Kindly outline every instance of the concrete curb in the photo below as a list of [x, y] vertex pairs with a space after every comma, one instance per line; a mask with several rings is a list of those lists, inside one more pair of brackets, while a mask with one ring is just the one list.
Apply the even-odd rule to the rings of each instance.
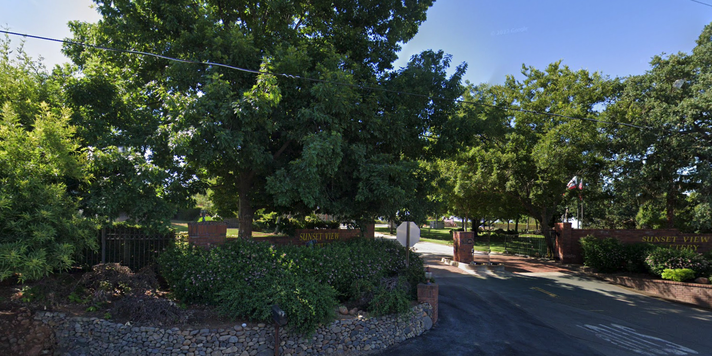
[[505, 265], [501, 263], [478, 263], [474, 262], [468, 263], [464, 263], [452, 260], [451, 258], [445, 258], [445, 257], [441, 259], [441, 263], [460, 268], [461, 269], [469, 273], [473, 273], [477, 274], [497, 272], [505, 272]]

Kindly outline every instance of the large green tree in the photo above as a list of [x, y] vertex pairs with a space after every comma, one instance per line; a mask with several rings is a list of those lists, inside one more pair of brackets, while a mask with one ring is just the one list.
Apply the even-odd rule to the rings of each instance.
[[450, 213], [463, 218], [464, 221], [473, 220], [473, 230], [476, 231], [480, 221], [506, 219], [522, 211], [521, 205], [499, 189], [499, 181], [490, 167], [504, 136], [508, 131], [508, 118], [505, 112], [491, 106], [501, 92], [502, 87], [483, 84], [476, 86], [468, 84], [457, 109], [457, 133], [462, 144], [456, 152], [445, 159], [437, 161], [435, 165], [440, 173], [438, 184], [443, 199], [447, 204]]
[[697, 230], [709, 222], [691, 222], [686, 219], [677, 222], [676, 216], [688, 209], [701, 212], [690, 216], [710, 221], [702, 212], [709, 211], [710, 197], [712, 192], [710, 159], [712, 155], [710, 111], [712, 107], [712, 95], [708, 89], [712, 84], [712, 25], [707, 25], [697, 40], [697, 45], [691, 54], [681, 53], [669, 55], [655, 56], [651, 61], [651, 68], [643, 75], [628, 77], [625, 82], [625, 87], [616, 103], [607, 109], [607, 114], [612, 120], [638, 126], [634, 127], [621, 126], [606, 128], [611, 139], [612, 181], [612, 188], [619, 200], [631, 202], [640, 209], [631, 213], [639, 225], [689, 228]]
[[523, 67], [524, 81], [518, 81], [511, 77], [488, 98], [486, 104], [491, 107], [499, 107], [503, 112], [484, 114], [500, 116], [504, 113], [504, 118], [490, 121], [498, 129], [488, 137], [488, 143], [479, 145], [477, 164], [471, 168], [479, 170], [478, 175], [488, 178], [500, 194], [506, 194], [531, 216], [538, 220], [549, 247], [549, 254], [553, 253], [553, 243], [550, 233], [551, 224], [565, 199], [566, 184], [574, 175], [583, 176], [590, 182], [598, 181], [602, 162], [601, 147], [596, 122], [590, 120], [599, 116], [596, 106], [605, 103], [609, 96], [611, 86], [610, 82], [597, 73], [590, 73], [584, 70], [574, 71], [557, 62], [549, 65], [543, 72], [531, 67]]
[[110, 223], [125, 214], [130, 221], [149, 228], [162, 229], [169, 225], [169, 220], [181, 206], [186, 206], [192, 193], [198, 188], [192, 170], [182, 164], [180, 158], [175, 156], [169, 146], [169, 134], [160, 126], [164, 124], [161, 116], [156, 114], [156, 104], [160, 99], [160, 89], [154, 84], [137, 81], [133, 76], [133, 72], [122, 70], [111, 64], [90, 58], [78, 68], [69, 66], [55, 69], [54, 76], [58, 78], [64, 104], [72, 109], [71, 123], [77, 128], [77, 140], [87, 152], [87, 172], [94, 178], [79, 188], [79, 193], [82, 197], [82, 208], [86, 214], [101, 217], [104, 223]]
[[[253, 213], [260, 206], [297, 214], [318, 211], [356, 220], [367, 220], [398, 208], [415, 212], [426, 193], [419, 161], [448, 149], [448, 139], [437, 139], [447, 131], [449, 116], [461, 91], [459, 81], [465, 67], [459, 67], [451, 78], [445, 75], [450, 59], [442, 53], [426, 52], [413, 58], [405, 69], [393, 70], [392, 65], [402, 44], [414, 36], [432, 0], [348, 1], [220, 1], [186, 0], [169, 2], [153, 0], [131, 1], [95, 1], [103, 18], [95, 25], [74, 23], [75, 40], [116, 48], [144, 51], [191, 61], [220, 63], [261, 72], [257, 73], [218, 66], [179, 62], [68, 45], [64, 50], [82, 70], [93, 63], [109, 63], [133, 83], [130, 88], [146, 98], [143, 106], [149, 128], [141, 136], [147, 142], [161, 142], [170, 153], [162, 157], [177, 157], [182, 168], [192, 170], [199, 179], [214, 181], [213, 192], [236, 198], [242, 236], [250, 236]], [[416, 92], [417, 96], [396, 93], [400, 91]], [[192, 175], [183, 172], [184, 182]]]

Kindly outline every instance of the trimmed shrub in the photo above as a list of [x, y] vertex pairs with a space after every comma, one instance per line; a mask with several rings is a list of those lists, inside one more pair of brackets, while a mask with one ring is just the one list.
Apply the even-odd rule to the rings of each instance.
[[236, 278], [241, 278], [248, 282], [256, 281], [267, 275], [268, 271], [275, 269], [278, 265], [274, 257], [275, 251], [267, 242], [258, 242], [248, 239], [235, 239], [224, 245], [208, 250], [190, 245], [184, 242], [178, 243], [159, 256], [160, 273], [169, 284], [174, 295], [183, 302], [192, 303], [217, 304], [216, 292], [223, 288], [225, 284]]
[[583, 250], [584, 264], [595, 269], [600, 272], [605, 273], [615, 272], [621, 270], [626, 263], [626, 257], [623, 244], [615, 238], [599, 239], [592, 236], [587, 236], [580, 240]]
[[387, 278], [382, 280], [379, 286], [374, 292], [373, 298], [370, 303], [368, 310], [377, 316], [397, 313], [401, 314], [407, 312], [410, 308], [410, 300], [408, 296], [410, 288], [405, 278]]
[[694, 271], [696, 276], [705, 276], [709, 274], [710, 270], [710, 262], [701, 255], [692, 251], [684, 249], [679, 250], [675, 249], [659, 248], [649, 254], [645, 261], [650, 272], [655, 275], [661, 276], [665, 269], [690, 269]]
[[277, 269], [272, 271], [265, 277], [248, 283], [245, 279], [239, 278], [218, 293], [219, 309], [221, 313], [232, 318], [243, 317], [263, 321], [271, 319], [271, 305], [278, 304], [286, 313], [289, 328], [299, 333], [308, 334], [314, 331], [320, 323], [326, 323], [334, 318], [334, 311], [337, 306], [336, 293], [332, 287], [322, 283], [317, 283], [312, 277], [290, 273], [284, 270]]
[[647, 264], [645, 262], [648, 255], [658, 247], [652, 244], [646, 243], [634, 243], [632, 244], [623, 244], [624, 248], [624, 270], [635, 273], [644, 273], [648, 272]]
[[[272, 246], [266, 242], [256, 242], [250, 239], [235, 239], [222, 246], [207, 250], [190, 246], [182, 242], [167, 250], [158, 259], [161, 273], [170, 286], [175, 296], [183, 302], [219, 305], [219, 309], [228, 316], [268, 321], [270, 317], [270, 306], [275, 303], [288, 313], [290, 326], [300, 332], [309, 332], [320, 323], [328, 319], [339, 301], [359, 300], [365, 304], [376, 301], [377, 287], [384, 278], [400, 276], [403, 281], [396, 293], [403, 293], [405, 300], [416, 294], [416, 284], [424, 281], [423, 263], [416, 253], [410, 253], [409, 267], [405, 268], [405, 249], [392, 240], [359, 239], [343, 242], [335, 242], [322, 247]], [[379, 307], [379, 313], [388, 310], [400, 311], [400, 294], [389, 300], [378, 299]], [[382, 295], [378, 298], [390, 297]]]
[[694, 279], [695, 277], [695, 271], [686, 268], [684, 269], [665, 269], [661, 275], [662, 279], [671, 280], [681, 282]]
[[277, 248], [280, 256], [280, 263], [288, 268], [293, 269], [299, 273], [313, 276], [318, 282], [330, 284], [338, 293], [340, 300], [346, 300], [357, 296], [351, 294], [353, 281], [366, 280], [377, 286], [381, 278], [399, 275], [403, 275], [412, 286], [424, 281], [424, 269], [422, 260], [414, 253], [410, 253], [409, 268], [405, 267], [405, 249], [395, 241], [379, 239], [356, 239], [346, 242], [335, 242], [316, 248], [307, 248], [296, 246], [281, 246]]

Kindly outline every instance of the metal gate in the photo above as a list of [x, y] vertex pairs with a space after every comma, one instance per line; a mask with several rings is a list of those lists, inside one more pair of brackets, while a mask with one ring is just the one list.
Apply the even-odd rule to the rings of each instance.
[[97, 237], [98, 241], [99, 249], [95, 251], [88, 250], [79, 258], [78, 265], [92, 265], [100, 263], [119, 263], [136, 271], [155, 262], [158, 255], [175, 240], [175, 233], [171, 233], [163, 234], [146, 232], [138, 228], [124, 227], [116, 228], [104, 228], [98, 231]]

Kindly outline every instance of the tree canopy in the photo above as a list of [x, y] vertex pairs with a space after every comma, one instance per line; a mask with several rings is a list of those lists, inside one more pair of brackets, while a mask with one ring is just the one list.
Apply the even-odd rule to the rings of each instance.
[[[222, 66], [188, 63], [66, 45], [65, 51], [83, 71], [96, 66], [115, 68], [127, 91], [141, 98], [141, 105], [129, 107], [137, 114], [122, 121], [126, 132], [136, 132], [136, 138], [164, 161], [176, 156], [186, 173], [172, 179], [185, 185], [193, 177], [212, 182], [213, 194], [236, 198], [242, 236], [250, 236], [253, 212], [261, 206], [295, 214], [318, 211], [353, 220], [367, 220], [399, 208], [415, 211], [425, 195], [418, 160], [444, 151], [448, 139], [436, 140], [443, 133], [461, 90], [462, 65], [448, 78], [449, 57], [440, 52], [429, 51], [413, 57], [406, 67], [396, 70], [391, 67], [401, 44], [413, 37], [433, 1], [342, 2], [320, 1], [315, 2], [247, 1], [220, 2], [195, 0], [172, 2], [148, 0], [142, 1], [95, 1], [103, 18], [95, 25], [73, 23], [75, 40], [116, 48], [137, 50], [190, 61], [220, 63], [249, 70], [228, 69]], [[399, 91], [412, 92], [419, 95], [400, 95]]]

